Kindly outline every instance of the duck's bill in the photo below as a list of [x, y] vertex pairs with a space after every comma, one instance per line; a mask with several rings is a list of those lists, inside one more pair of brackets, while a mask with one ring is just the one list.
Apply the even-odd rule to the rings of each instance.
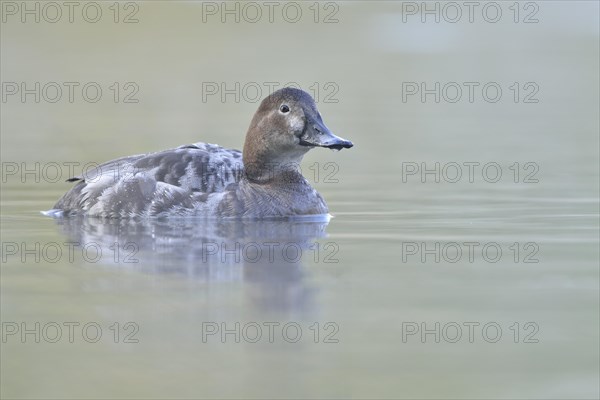
[[322, 123], [314, 123], [309, 125], [303, 134], [300, 138], [299, 144], [303, 146], [316, 147], [323, 147], [331, 149], [340, 150], [343, 148], [350, 148], [354, 146], [352, 142], [335, 135]]

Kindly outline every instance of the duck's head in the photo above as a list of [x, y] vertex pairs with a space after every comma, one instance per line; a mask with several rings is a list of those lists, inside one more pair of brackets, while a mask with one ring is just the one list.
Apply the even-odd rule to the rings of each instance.
[[299, 89], [287, 87], [276, 91], [264, 99], [261, 103], [253, 118], [246, 136], [243, 152], [244, 163], [247, 169], [254, 163], [258, 169], [265, 164], [276, 165], [299, 164], [304, 154], [314, 147], [322, 147], [339, 150], [343, 148], [351, 148], [354, 143], [334, 135], [324, 123], [313, 99], [309, 94]]

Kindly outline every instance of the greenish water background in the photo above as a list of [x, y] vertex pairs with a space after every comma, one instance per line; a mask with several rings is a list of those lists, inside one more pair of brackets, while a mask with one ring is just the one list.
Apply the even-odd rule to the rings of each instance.
[[[71, 184], [18, 175], [2, 176], [2, 243], [33, 246], [77, 241], [99, 245], [108, 257], [89, 263], [80, 254], [53, 262], [3, 253], [0, 284], [2, 323], [96, 322], [104, 329], [102, 339], [92, 344], [79, 337], [52, 343], [9, 335], [1, 347], [2, 398], [368, 398], [598, 398], [598, 341], [599, 39], [597, 2], [537, 2], [539, 23], [522, 24], [525, 3], [519, 3], [521, 23], [513, 23], [509, 2], [500, 2], [504, 15], [498, 23], [488, 23], [476, 12], [474, 23], [420, 22], [420, 15], [403, 15], [403, 2], [337, 2], [336, 23], [325, 23], [312, 21], [311, 2], [300, 3], [305, 17], [293, 24], [275, 13], [275, 22], [221, 22], [218, 15], [203, 17], [201, 2], [138, 2], [137, 24], [113, 23], [109, 3], [101, 3], [104, 17], [95, 25], [79, 18], [72, 23], [22, 23], [10, 16], [1, 26], [1, 82], [99, 82], [104, 98], [93, 104], [76, 95], [74, 102], [22, 101], [15, 95], [2, 102], [1, 132], [3, 175], [9, 166], [97, 162], [202, 141], [239, 149], [257, 102], [251, 98], [203, 96], [203, 83], [256, 85], [267, 91], [267, 82], [296, 82], [304, 88], [319, 88], [318, 109], [332, 131], [356, 143], [348, 152], [312, 151], [305, 159], [305, 174], [327, 201], [334, 218], [327, 224], [229, 224], [206, 227], [196, 223], [127, 225], [56, 221], [42, 215]], [[403, 101], [403, 83], [495, 82], [503, 88], [501, 100], [493, 104], [476, 95], [474, 102], [420, 101], [416, 95]], [[302, 339], [293, 344], [281, 339], [252, 343], [214, 336], [201, 340], [207, 323], [296, 323], [304, 329]], [[478, 175], [472, 184], [465, 177], [457, 183], [401, 175], [408, 163], [493, 163], [500, 164], [504, 178], [491, 184]], [[302, 260], [281, 259], [237, 262], [220, 254], [206, 258], [201, 243], [262, 244], [269, 239], [302, 247]], [[467, 242], [496, 243], [505, 251], [495, 264], [478, 255], [473, 262], [404, 256], [408, 243], [430, 246]], [[403, 335], [409, 324], [498, 323], [504, 336], [492, 344], [477, 334], [471, 344], [465, 335], [457, 342]], [[137, 84], [137, 103], [114, 102], [109, 88], [113, 82]], [[110, 325], [135, 322], [139, 343], [114, 342]], [[538, 103], [513, 102], [510, 85], [536, 83]], [[538, 183], [513, 182], [513, 163], [536, 163]], [[111, 259], [110, 245], [135, 242], [137, 264]], [[538, 325], [537, 343], [524, 343], [525, 323]], [[537, 245], [536, 263], [523, 263], [525, 244]], [[326, 322], [337, 325], [336, 343], [324, 343]], [[325, 182], [326, 162], [334, 162], [336, 182]], [[323, 245], [336, 245], [335, 262], [327, 262]], [[515, 241], [521, 250], [517, 263], [509, 248]], [[320, 322], [318, 344], [309, 327]], [[510, 327], [520, 323], [518, 344]], [[317, 243], [322, 251], [317, 257], [309, 248]], [[311, 174], [316, 162], [319, 178]]]

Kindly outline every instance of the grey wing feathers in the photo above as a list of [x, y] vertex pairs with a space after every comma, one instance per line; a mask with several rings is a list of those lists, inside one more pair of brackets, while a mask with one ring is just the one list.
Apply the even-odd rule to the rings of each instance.
[[113, 216], [118, 217], [140, 215], [146, 213], [159, 214], [169, 208], [174, 209], [180, 208], [193, 209], [198, 199], [206, 199], [212, 194], [224, 191], [229, 184], [239, 182], [243, 174], [241, 152], [203, 143], [198, 143], [155, 153], [125, 157], [110, 161], [85, 172], [82, 176], [72, 177], [69, 181], [78, 181], [76, 185], [58, 201], [54, 208], [67, 211], [71, 213], [86, 212], [92, 215]]
[[85, 180], [92, 181], [96, 179], [100, 176], [109, 174], [118, 176], [119, 171], [123, 171], [130, 165], [137, 160], [145, 156], [145, 154], [139, 154], [141, 155], [128, 156], [106, 162], [93, 168], [86, 168], [81, 175], [69, 178], [65, 181], [70, 182], [83, 181]]

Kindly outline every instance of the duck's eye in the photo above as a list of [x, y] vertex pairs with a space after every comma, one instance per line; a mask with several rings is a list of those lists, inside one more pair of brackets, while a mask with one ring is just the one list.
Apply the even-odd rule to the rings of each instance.
[[280, 106], [280, 112], [284, 114], [285, 114], [289, 113], [290, 109], [288, 105], [284, 104]]

